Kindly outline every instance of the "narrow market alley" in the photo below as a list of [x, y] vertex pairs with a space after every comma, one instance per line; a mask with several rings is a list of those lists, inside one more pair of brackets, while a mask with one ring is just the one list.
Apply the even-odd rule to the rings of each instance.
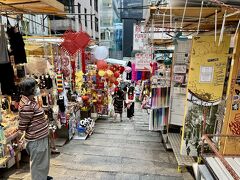
[[[103, 119], [97, 120], [94, 133], [91, 137], [84, 141], [82, 140], [72, 140], [67, 144], [61, 148], [61, 154], [56, 156], [51, 159], [50, 175], [57, 180], [64, 180], [79, 179], [90, 180], [94, 179], [111, 180], [152, 180], [191, 179], [190, 174], [182, 174], [177, 172], [177, 163], [173, 153], [165, 150], [160, 138], [159, 132], [152, 132], [148, 131], [148, 122], [147, 113], [141, 110], [137, 110], [135, 113], [134, 121], [130, 122], [126, 117], [126, 113], [122, 122], [115, 122], [111, 119]], [[29, 167], [25, 166], [18, 170], [13, 168], [5, 174], [0, 179], [6, 179], [10, 180], [21, 179], [27, 180], [30, 179]]]

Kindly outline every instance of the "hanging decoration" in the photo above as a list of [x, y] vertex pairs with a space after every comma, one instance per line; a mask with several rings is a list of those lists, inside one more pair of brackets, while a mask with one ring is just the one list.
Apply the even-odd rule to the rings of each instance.
[[118, 72], [117, 70], [114, 74], [114, 77], [117, 78], [120, 76], [119, 70]]
[[108, 63], [107, 65], [106, 61], [102, 60], [98, 60], [97, 63], [97, 69], [100, 70], [106, 70], [108, 67]]
[[63, 92], [63, 75], [59, 70], [56, 77], [57, 85], [57, 89], [59, 93]]
[[85, 49], [83, 48], [81, 49], [81, 53], [82, 67], [82, 71], [85, 75], [86, 71], [86, 67], [85, 56]]
[[98, 74], [101, 78], [102, 77], [105, 75], [105, 71], [103, 70], [99, 70]]
[[114, 83], [117, 87], [119, 83], [120, 82], [116, 81]]
[[63, 35], [63, 41], [60, 45], [63, 50], [71, 56], [72, 56], [80, 49], [78, 48], [76, 43], [74, 43], [74, 41], [76, 37], [76, 33], [75, 33], [71, 30], [67, 30]]
[[116, 78], [113, 76], [109, 78], [110, 82], [113, 83], [116, 81]]
[[73, 32], [72, 30], [68, 30], [63, 34], [62, 39], [63, 37], [63, 41], [60, 45], [64, 51], [68, 53], [70, 56], [74, 56], [79, 50], [81, 50], [82, 68], [82, 72], [85, 73], [86, 73], [86, 69], [85, 54], [85, 49], [88, 44], [90, 41], [90, 36], [85, 32], [79, 31], [81, 32]]
[[124, 71], [125, 70], [123, 66], [120, 66], [119, 71], [119, 72], [121, 75]]
[[109, 70], [106, 71], [108, 72], [106, 72], [109, 77], [111, 77], [113, 75], [113, 71]]
[[90, 36], [85, 32], [82, 31], [78, 32], [77, 32], [74, 40], [74, 44], [75, 42], [77, 46], [79, 49], [85, 49], [87, 46], [90, 40]]
[[71, 70], [72, 74], [72, 78], [71, 76], [72, 82], [72, 89], [76, 90], [75, 89], [76, 85], [76, 74], [75, 76], [76, 72], [76, 64], [75, 60], [71, 60], [71, 66], [72, 72]]

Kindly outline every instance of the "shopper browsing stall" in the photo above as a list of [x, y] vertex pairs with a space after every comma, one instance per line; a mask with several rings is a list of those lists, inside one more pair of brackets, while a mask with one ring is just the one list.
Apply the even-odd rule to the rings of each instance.
[[48, 176], [50, 162], [49, 145], [48, 137], [49, 133], [48, 122], [46, 119], [43, 109], [39, 107], [38, 103], [35, 101], [34, 96], [38, 94], [40, 90], [37, 86], [35, 79], [31, 78], [27, 78], [22, 81], [21, 85], [22, 91], [22, 97], [19, 106], [19, 130], [25, 133], [25, 139], [27, 143], [26, 146], [26, 150], [30, 156], [30, 166], [31, 176], [32, 180], [40, 180], [53, 179]]
[[132, 85], [131, 88], [130, 86], [126, 95], [127, 112], [127, 117], [131, 120], [134, 115], [134, 107], [135, 97], [134, 88]]

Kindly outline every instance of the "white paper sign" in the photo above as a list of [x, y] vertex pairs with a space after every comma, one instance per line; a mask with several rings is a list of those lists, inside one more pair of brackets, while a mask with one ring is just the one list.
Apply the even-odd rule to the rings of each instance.
[[150, 65], [152, 58], [152, 54], [144, 53], [136, 53], [135, 56], [136, 70], [149, 70], [151, 69]]
[[212, 82], [213, 78], [214, 67], [208, 66], [201, 66], [200, 69], [200, 82], [207, 83]]

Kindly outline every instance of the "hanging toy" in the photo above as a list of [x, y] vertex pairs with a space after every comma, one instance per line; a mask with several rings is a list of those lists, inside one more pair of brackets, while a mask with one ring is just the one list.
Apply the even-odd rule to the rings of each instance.
[[63, 87], [64, 89], [63, 84], [63, 75], [59, 70], [56, 77], [57, 85], [57, 89], [59, 93], [62, 92], [63, 92]]

